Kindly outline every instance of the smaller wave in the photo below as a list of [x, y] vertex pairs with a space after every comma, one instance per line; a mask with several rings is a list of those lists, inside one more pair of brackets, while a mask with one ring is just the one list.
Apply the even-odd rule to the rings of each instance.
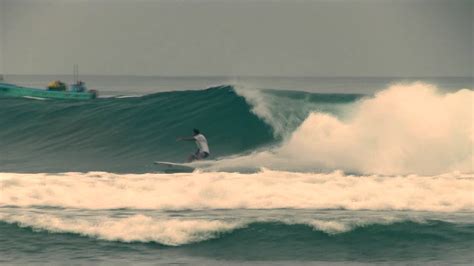
[[23, 98], [35, 100], [39, 100], [44, 101], [49, 99], [39, 97], [29, 96], [23, 96]]
[[221, 221], [169, 219], [157, 219], [143, 215], [136, 215], [129, 217], [120, 219], [108, 218], [102, 218], [94, 220], [81, 219], [77, 217], [71, 218], [62, 218], [46, 214], [34, 215], [0, 215], [0, 220], [23, 227], [30, 227], [36, 230], [42, 230], [55, 233], [71, 233], [111, 241], [134, 242], [154, 242], [170, 246], [174, 246], [198, 242], [213, 238], [217, 236], [219, 232], [227, 231], [237, 228], [236, 224], [228, 223]]
[[[181, 246], [225, 237], [240, 230], [249, 231], [258, 234], [255, 229], [263, 226], [274, 230], [274, 225], [278, 225], [286, 231], [293, 231], [299, 227], [308, 228], [315, 232], [323, 233], [325, 237], [353, 232], [358, 230], [383, 226], [387, 228], [409, 223], [415, 224], [415, 227], [431, 227], [433, 223], [441, 225], [441, 230], [445, 230], [447, 222], [419, 219], [384, 217], [357, 220], [333, 220], [286, 218], [243, 219], [230, 221], [219, 220], [170, 218], [154, 217], [141, 214], [134, 215], [123, 218], [112, 217], [68, 216], [58, 216], [46, 214], [31, 213], [27, 215], [9, 214], [1, 214], [0, 218], [2, 222], [41, 231], [45, 231], [53, 233], [70, 233], [108, 241], [133, 242], [153, 242], [168, 246]], [[412, 234], [414, 230], [409, 227], [402, 230]], [[369, 229], [366, 235], [379, 233], [376, 231], [371, 234]], [[283, 233], [275, 231], [274, 235]], [[473, 225], [464, 225], [461, 227], [468, 227]], [[294, 237], [294, 233], [286, 237]], [[471, 229], [468, 234], [473, 234]]]
[[125, 98], [139, 98], [145, 96], [143, 95], [118, 95], [120, 96], [116, 96], [114, 97], [120, 99]]

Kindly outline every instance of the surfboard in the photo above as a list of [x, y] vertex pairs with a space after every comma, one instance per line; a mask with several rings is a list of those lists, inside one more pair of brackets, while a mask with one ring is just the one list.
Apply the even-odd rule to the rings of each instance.
[[178, 172], [190, 172], [194, 171], [195, 168], [192, 167], [186, 164], [169, 162], [161, 161], [155, 161], [154, 164], [159, 166], [161, 169], [162, 170], [167, 173]]

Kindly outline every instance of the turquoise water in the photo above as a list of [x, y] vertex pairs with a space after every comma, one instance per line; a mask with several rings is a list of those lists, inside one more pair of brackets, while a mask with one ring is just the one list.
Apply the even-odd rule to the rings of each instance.
[[[128, 80], [123, 76], [114, 88], [112, 79], [91, 79], [96, 86], [102, 87], [103, 97], [94, 101], [66, 101], [0, 97], [0, 264], [185, 264], [197, 265], [379, 264], [472, 264], [474, 257], [473, 191], [474, 185], [472, 127], [473, 80], [468, 78], [410, 81], [364, 78], [287, 80], [255, 78], [226, 85], [217, 79], [188, 79], [168, 81], [169, 90], [153, 84], [158, 80], [150, 78]], [[183, 162], [195, 148], [193, 143], [175, 141], [176, 137], [189, 135], [193, 127], [198, 127], [208, 138], [211, 150], [211, 160], [191, 164], [197, 171], [190, 173], [165, 173], [151, 163], [157, 160]], [[22, 86], [42, 81], [24, 78]]]

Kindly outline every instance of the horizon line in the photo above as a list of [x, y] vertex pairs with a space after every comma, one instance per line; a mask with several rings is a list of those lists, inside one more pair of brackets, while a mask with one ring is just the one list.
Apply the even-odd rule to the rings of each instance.
[[[297, 79], [310, 78], [474, 78], [474, 76], [452, 75], [443, 75], [435, 76], [433, 75], [407, 76], [398, 75], [394, 76], [387, 76], [383, 75], [377, 76], [352, 76], [348, 75], [346, 76], [342, 75], [338, 76], [289, 76], [263, 75], [234, 75], [236, 76], [228, 75], [151, 75], [129, 74], [82, 74], [79, 76], [100, 77], [145, 77], [166, 78], [293, 78]], [[72, 74], [0, 74], [0, 76], [4, 78], [10, 76], [75, 76]]]

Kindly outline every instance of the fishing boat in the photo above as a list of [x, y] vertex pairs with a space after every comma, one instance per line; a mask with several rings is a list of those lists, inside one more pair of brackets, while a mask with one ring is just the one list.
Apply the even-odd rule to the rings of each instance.
[[4, 83], [0, 83], [0, 96], [17, 97], [45, 98], [58, 99], [84, 100], [97, 98], [97, 91], [91, 90], [80, 92], [81, 91], [61, 90], [52, 90], [47, 88], [45, 89], [24, 87], [12, 84]]
[[69, 86], [62, 82], [58, 80], [52, 82], [45, 88], [35, 88], [25, 87], [13, 84], [5, 83], [0, 83], [0, 96], [13, 97], [38, 98], [47, 99], [59, 99], [82, 100], [86, 100], [93, 99], [97, 98], [98, 94], [97, 90], [88, 90], [84, 82], [78, 80], [78, 68], [76, 64], [74, 67], [74, 83]]

